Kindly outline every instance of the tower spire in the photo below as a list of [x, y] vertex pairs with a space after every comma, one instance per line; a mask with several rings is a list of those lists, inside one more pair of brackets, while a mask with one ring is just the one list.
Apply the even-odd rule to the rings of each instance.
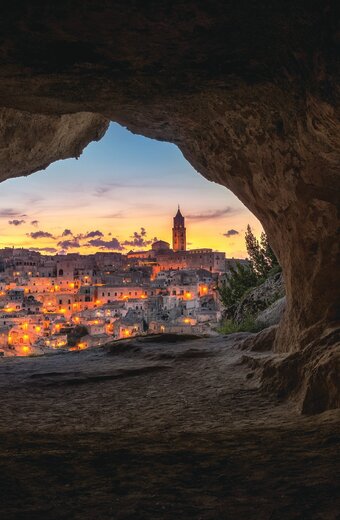
[[186, 236], [185, 219], [180, 211], [180, 206], [178, 203], [178, 210], [176, 215], [173, 220], [173, 251], [186, 251]]

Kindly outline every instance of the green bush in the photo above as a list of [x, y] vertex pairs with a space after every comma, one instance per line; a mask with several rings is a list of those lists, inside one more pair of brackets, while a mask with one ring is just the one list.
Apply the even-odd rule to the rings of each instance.
[[230, 270], [230, 274], [227, 280], [223, 281], [217, 288], [221, 300], [225, 308], [229, 308], [236, 304], [248, 289], [257, 285], [257, 277], [254, 271], [247, 265], [243, 265], [238, 262], [236, 262], [235, 266], [230, 265], [229, 270]]
[[230, 334], [240, 332], [254, 332], [252, 333], [258, 332], [264, 329], [265, 325], [261, 323], [257, 323], [252, 315], [248, 315], [239, 323], [237, 323], [231, 319], [226, 319], [222, 321], [218, 330], [222, 334]]
[[264, 281], [271, 273], [271, 271], [277, 272], [281, 269], [277, 259], [269, 243], [266, 233], [262, 233], [259, 242], [256, 238], [252, 231], [251, 227], [248, 224], [245, 239], [247, 251], [252, 270], [255, 272], [258, 278], [258, 282], [261, 283], [260, 280]]
[[269, 277], [281, 271], [281, 268], [270, 245], [266, 234], [262, 232], [260, 241], [258, 241], [252, 231], [249, 224], [245, 236], [246, 247], [249, 256], [247, 265], [236, 261], [234, 265], [229, 264], [229, 274], [228, 278], [220, 283], [217, 288], [220, 299], [225, 309], [226, 317], [233, 317], [237, 305], [241, 299], [251, 290], [255, 287], [260, 285]]

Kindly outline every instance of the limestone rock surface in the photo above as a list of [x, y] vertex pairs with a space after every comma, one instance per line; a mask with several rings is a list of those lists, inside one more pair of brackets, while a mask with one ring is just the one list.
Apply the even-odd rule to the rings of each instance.
[[340, 337], [337, 329], [329, 329], [321, 338], [317, 338], [301, 351], [268, 362], [264, 368], [262, 378], [264, 388], [271, 391], [275, 390], [280, 398], [285, 399], [290, 398], [296, 401], [300, 410], [305, 414], [315, 414], [340, 407]]
[[256, 352], [262, 352], [269, 351], [273, 350], [277, 329], [277, 325], [272, 326], [268, 327], [257, 333], [249, 335], [248, 337], [239, 343], [239, 347], [243, 350], [248, 350]]
[[273, 303], [267, 308], [263, 311], [258, 314], [256, 318], [256, 323], [259, 325], [263, 324], [268, 327], [279, 324], [283, 316], [285, 309], [286, 302], [284, 297], [277, 300]]
[[[275, 275], [270, 277], [262, 284], [248, 291], [241, 300], [237, 306], [234, 316], [234, 320], [239, 323], [243, 321], [248, 316], [256, 316], [258, 321], [263, 323], [268, 326], [275, 324], [276, 323], [270, 323], [270, 310], [267, 316], [262, 314], [262, 321], [260, 316], [262, 312], [284, 296], [285, 292], [282, 273], [278, 273]], [[275, 320], [274, 316], [271, 320]]]
[[2, 131], [2, 142], [0, 139], [0, 181], [10, 178], [29, 174], [45, 168], [54, 160], [65, 159], [72, 157], [79, 157], [84, 147], [92, 141], [100, 139], [104, 134], [108, 126], [108, 120], [97, 114], [83, 112], [72, 114], [49, 116], [3, 108], [0, 111], [0, 127]]

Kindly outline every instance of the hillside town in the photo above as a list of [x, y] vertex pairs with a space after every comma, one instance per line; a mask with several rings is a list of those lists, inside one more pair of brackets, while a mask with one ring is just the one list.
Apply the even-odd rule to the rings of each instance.
[[224, 253], [206, 249], [187, 250], [185, 219], [179, 208], [173, 220], [173, 244], [160, 240], [154, 242], [148, 251], [131, 251], [126, 254], [115, 252], [99, 252], [89, 255], [74, 253], [49, 256], [27, 249], [3, 248], [0, 253], [0, 355], [5, 356], [39, 355], [59, 349], [79, 350], [103, 345], [111, 341], [145, 334], [162, 333], [209, 333], [217, 324], [221, 316], [221, 307], [216, 289], [219, 279], [227, 275], [229, 264]]

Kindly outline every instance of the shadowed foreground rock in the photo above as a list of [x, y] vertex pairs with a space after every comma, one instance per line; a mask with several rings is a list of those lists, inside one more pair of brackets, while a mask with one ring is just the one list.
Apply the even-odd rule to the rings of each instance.
[[339, 410], [332, 410], [312, 418], [300, 415], [290, 402], [279, 402], [261, 391], [257, 368], [278, 356], [270, 353], [240, 351], [235, 345], [245, 334], [223, 338], [189, 338], [185, 341], [149, 342], [148, 338], [124, 341], [107, 348], [35, 358], [8, 358], [0, 360], [0, 502], [1, 518], [8, 520], [121, 520], [173, 520], [178, 518], [197, 520], [294, 520], [337, 519], [340, 506]]
[[[314, 388], [310, 395], [318, 400], [314, 371], [322, 373], [335, 368], [338, 344], [328, 344], [326, 366], [318, 353], [325, 335], [335, 340], [339, 321], [339, 264], [340, 123], [339, 118], [340, 81], [338, 3], [331, 0], [323, 2], [283, 2], [279, 0], [265, 3], [249, 1], [147, 1], [140, 3], [129, 0], [112, 2], [39, 0], [34, 2], [14, 2], [7, 4], [0, 21], [1, 41], [0, 104], [3, 108], [1, 135], [1, 179], [29, 173], [57, 159], [79, 154], [88, 141], [100, 137], [109, 120], [116, 121], [141, 134], [177, 144], [191, 164], [207, 178], [230, 188], [261, 221], [283, 268], [287, 295], [285, 316], [276, 334], [275, 349], [280, 352], [306, 352], [297, 355], [305, 378]], [[31, 115], [30, 131], [23, 136], [27, 127], [26, 116], [15, 117], [15, 127], [11, 122], [12, 110]], [[88, 113], [96, 114], [91, 125]], [[287, 376], [287, 369], [282, 367], [282, 378]], [[294, 374], [288, 374], [287, 389]], [[329, 394], [322, 388], [322, 400]]]

